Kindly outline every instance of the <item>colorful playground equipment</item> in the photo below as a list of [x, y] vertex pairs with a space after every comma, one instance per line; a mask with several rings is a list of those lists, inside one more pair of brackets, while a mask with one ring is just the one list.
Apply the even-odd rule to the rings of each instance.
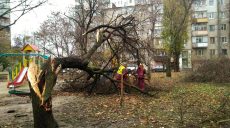
[[49, 56], [44, 55], [40, 54], [40, 50], [34, 45], [28, 44], [24, 46], [21, 51], [23, 52], [21, 53], [0, 53], [0, 57], [8, 56], [9, 57], [18, 56], [22, 56], [22, 60], [18, 62], [17, 62], [12, 66], [11, 67], [9, 71], [8, 80], [9, 81], [7, 87], [14, 88], [19, 86], [22, 85], [23, 81], [27, 79], [27, 77], [26, 76], [29, 64], [29, 63], [33, 61], [34, 62], [40, 66], [44, 61], [45, 60], [49, 58]]

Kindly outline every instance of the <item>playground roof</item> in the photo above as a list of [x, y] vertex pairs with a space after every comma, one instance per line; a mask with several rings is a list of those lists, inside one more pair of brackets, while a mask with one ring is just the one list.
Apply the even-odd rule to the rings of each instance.
[[31, 44], [28, 44], [24, 46], [21, 51], [28, 51], [28, 50], [40, 52], [39, 48], [35, 45]]

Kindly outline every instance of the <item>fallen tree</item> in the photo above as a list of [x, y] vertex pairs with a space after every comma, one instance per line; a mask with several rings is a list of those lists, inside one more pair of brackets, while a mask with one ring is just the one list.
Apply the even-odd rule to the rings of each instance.
[[[135, 24], [134, 17], [130, 16], [125, 18], [120, 16], [119, 23], [114, 24], [100, 25], [90, 30], [83, 35], [87, 35], [89, 33], [97, 31], [97, 39], [93, 46], [89, 50], [85, 55], [80, 57], [76, 56], [65, 57], [61, 58], [55, 58], [53, 59], [49, 58], [43, 65], [39, 70], [37, 65], [33, 63], [30, 64], [28, 71], [28, 77], [31, 93], [33, 110], [34, 118], [34, 127], [39, 128], [52, 128], [59, 127], [53, 116], [52, 111], [52, 98], [51, 93], [56, 83], [57, 78], [58, 74], [61, 69], [70, 68], [76, 68], [80, 70], [85, 71], [88, 75], [88, 80], [93, 78], [92, 86], [91, 91], [101, 75], [108, 79], [115, 84], [120, 81], [115, 80], [111, 76], [107, 75], [109, 72], [113, 72], [114, 69], [108, 67], [108, 65], [117, 54], [122, 52], [125, 48], [127, 53], [127, 48], [131, 52], [136, 51], [138, 55], [138, 39], [132, 38], [136, 36], [131, 35], [135, 32]], [[108, 43], [113, 54], [107, 61], [103, 67], [91, 67], [90, 62], [92, 61], [92, 57], [96, 55], [98, 48], [104, 43]], [[114, 48], [112, 43], [115, 38], [121, 38], [123, 43], [119, 42], [122, 47], [118, 48]], [[141, 90], [134, 85], [124, 82], [124, 84], [133, 88], [145, 94], [149, 94]], [[136, 55], [137, 59], [139, 59]]]

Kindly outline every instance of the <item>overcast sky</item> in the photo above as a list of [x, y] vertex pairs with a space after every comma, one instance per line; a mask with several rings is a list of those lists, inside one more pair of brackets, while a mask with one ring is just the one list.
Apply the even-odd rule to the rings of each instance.
[[[49, 1], [45, 4], [33, 10], [25, 15], [20, 19], [19, 19], [17, 23], [11, 27], [11, 37], [13, 38], [19, 34], [23, 35], [26, 34], [30, 34], [33, 32], [37, 31], [40, 25], [43, 21], [47, 19], [47, 16], [51, 14], [52, 11], [57, 11], [68, 12], [69, 7], [73, 6], [74, 4], [74, 0], [47, 0]], [[11, 20], [12, 22], [15, 17], [15, 14], [12, 14], [11, 16]], [[33, 0], [35, 1], [37, 0]]]

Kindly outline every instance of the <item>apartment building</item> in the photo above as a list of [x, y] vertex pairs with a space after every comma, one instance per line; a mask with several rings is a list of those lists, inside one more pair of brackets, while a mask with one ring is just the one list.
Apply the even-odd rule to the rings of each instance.
[[[230, 57], [230, 39], [229, 35], [230, 31], [229, 22], [229, 12], [227, 9], [227, 5], [230, 1], [228, 0], [195, 0], [193, 7], [193, 14], [191, 17], [191, 24], [188, 28], [189, 37], [188, 41], [184, 44], [184, 48], [181, 55], [180, 60], [180, 67], [183, 69], [192, 68], [192, 64], [194, 60], [209, 59], [216, 58], [221, 56], [225, 56]], [[114, 6], [115, 5], [123, 9], [128, 8], [131, 6], [135, 7], [136, 5], [145, 4], [149, 4], [150, 0], [128, 0], [124, 1], [120, 0], [110, 0], [111, 4]], [[161, 55], [165, 53], [162, 50], [163, 45], [162, 44], [162, 39], [160, 38], [162, 26], [159, 19], [156, 24], [154, 32], [157, 34], [154, 38], [154, 45], [156, 49], [156, 55]], [[140, 37], [148, 38], [151, 32], [152, 31], [148, 29], [149, 27], [148, 23], [145, 23], [143, 31], [138, 33], [142, 36]], [[161, 19], [160, 15], [158, 18]]]
[[196, 0], [193, 6], [194, 11], [192, 24], [191, 31], [192, 54], [192, 60], [201, 59], [209, 59], [216, 58], [221, 56], [225, 56], [230, 57], [230, 49], [229, 34], [230, 30], [229, 25], [229, 17], [227, 17], [227, 5], [230, 1], [228, 0]]
[[[5, 15], [5, 13], [10, 7], [10, 0], [0, 0], [0, 28], [4, 28], [2, 27], [6, 26], [10, 24], [10, 13], [6, 13]], [[11, 27], [6, 27], [5, 29], [1, 30], [0, 31], [0, 44], [4, 44], [4, 46], [9, 47], [10, 47], [11, 43], [10, 28]]]

